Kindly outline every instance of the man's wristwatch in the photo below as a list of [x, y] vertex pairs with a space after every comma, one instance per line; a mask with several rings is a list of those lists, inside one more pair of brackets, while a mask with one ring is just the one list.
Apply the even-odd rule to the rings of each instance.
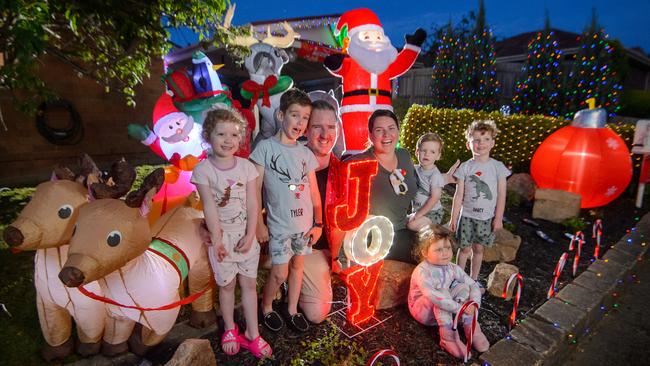
[[314, 222], [313, 227], [323, 228], [323, 224], [322, 222], [320, 223], [315, 223]]

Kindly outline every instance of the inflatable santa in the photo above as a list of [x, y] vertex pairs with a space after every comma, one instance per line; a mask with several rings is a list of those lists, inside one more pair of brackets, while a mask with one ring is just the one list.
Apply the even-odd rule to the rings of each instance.
[[[137, 136], [141, 142], [162, 158], [183, 170], [191, 171], [195, 164], [206, 157], [206, 150], [209, 146], [201, 137], [202, 126], [194, 121], [192, 117], [178, 110], [167, 93], [163, 93], [156, 102], [153, 113], [153, 132], [145, 126], [135, 125], [129, 125], [129, 134]], [[131, 131], [137, 127], [138, 131]]]
[[340, 18], [336, 26], [335, 35], [342, 45], [344, 54], [329, 55], [323, 63], [330, 73], [343, 79], [343, 97], [340, 109], [344, 132], [347, 152], [357, 152], [364, 149], [368, 138], [367, 121], [373, 111], [380, 109], [391, 109], [391, 80], [405, 73], [414, 63], [426, 36], [426, 32], [418, 28], [414, 34], [405, 36], [406, 44], [399, 53], [392, 45], [375, 13], [368, 9], [362, 8], [346, 12]]

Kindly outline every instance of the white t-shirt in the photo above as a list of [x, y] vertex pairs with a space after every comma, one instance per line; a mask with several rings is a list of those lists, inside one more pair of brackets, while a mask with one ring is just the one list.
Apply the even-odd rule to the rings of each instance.
[[494, 217], [497, 200], [497, 184], [499, 179], [509, 176], [512, 173], [505, 167], [503, 163], [491, 158], [487, 162], [482, 163], [474, 159], [463, 162], [457, 170], [454, 175], [459, 181], [464, 181], [464, 191], [463, 204], [461, 212], [461, 216], [482, 220], [487, 220]]
[[218, 168], [207, 159], [204, 160], [195, 167], [192, 174], [191, 182], [195, 184], [200, 184], [209, 186], [215, 198], [221, 226], [224, 231], [237, 231], [246, 230], [247, 220], [246, 187], [247, 183], [255, 180], [258, 175], [257, 171], [253, 164], [247, 160], [239, 157], [235, 157], [235, 163], [232, 168], [224, 170]]

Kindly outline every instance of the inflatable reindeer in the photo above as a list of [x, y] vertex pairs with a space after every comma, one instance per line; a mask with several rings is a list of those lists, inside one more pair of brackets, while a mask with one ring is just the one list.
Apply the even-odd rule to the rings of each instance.
[[[41, 354], [47, 360], [61, 359], [72, 353], [74, 344], [71, 334], [72, 317], [75, 321], [78, 339], [76, 352], [83, 356], [88, 356], [99, 352], [104, 329], [106, 310], [104, 304], [84, 296], [76, 289], [72, 289], [63, 285], [57, 276], [68, 256], [69, 242], [72, 236], [80, 208], [88, 202], [89, 191], [84, 184], [91, 184], [99, 181], [100, 172], [90, 158], [86, 154], [82, 160], [82, 175], [75, 177], [73, 172], [61, 166], [53, 172], [51, 181], [38, 185], [30, 201], [12, 224], [6, 228], [3, 234], [5, 241], [14, 248], [22, 250], [36, 250], [34, 279], [38, 315], [42, 332], [46, 342]], [[121, 161], [114, 164], [111, 170], [111, 181], [133, 181], [135, 176], [130, 174], [125, 167], [126, 162]], [[117, 198], [129, 191], [130, 182], [128, 186], [120, 185], [104, 186], [102, 193]], [[101, 289], [96, 281], [86, 285], [89, 290], [101, 293]]]
[[[257, 104], [260, 115], [259, 131], [252, 146], [259, 140], [273, 136], [280, 128], [280, 122], [277, 117], [281, 97], [284, 92], [293, 86], [293, 80], [288, 76], [280, 74], [282, 67], [289, 61], [289, 57], [285, 49], [291, 46], [296, 38], [300, 37], [286, 21], [282, 25], [286, 33], [282, 36], [275, 36], [271, 34], [270, 27], [267, 27], [266, 36], [260, 40], [253, 36], [254, 32], [251, 26], [251, 36], [236, 36], [232, 44], [250, 48], [251, 54], [245, 58], [244, 64], [249, 74], [249, 79], [242, 84], [241, 96], [251, 101], [251, 108]], [[234, 6], [228, 10], [224, 24], [225, 28], [229, 28], [234, 12]]]
[[[191, 324], [205, 326], [216, 321], [212, 300], [211, 275], [206, 249], [201, 236], [202, 211], [186, 205], [177, 207], [164, 214], [151, 229], [146, 216], [152, 202], [152, 198], [164, 181], [164, 170], [158, 169], [146, 177], [141, 188], [128, 194], [125, 201], [99, 197], [80, 208], [76, 230], [72, 238], [67, 260], [59, 275], [62, 282], [68, 287], [80, 287], [81, 291], [106, 303], [108, 315], [102, 351], [105, 355], [116, 355], [129, 349], [139, 355], [144, 355], [149, 349], [162, 341], [175, 323], [180, 309], [179, 286], [188, 278], [191, 299], [197, 298], [192, 304]], [[97, 279], [104, 294], [100, 297], [92, 293], [86, 284]], [[137, 323], [136, 331], [131, 334]]]

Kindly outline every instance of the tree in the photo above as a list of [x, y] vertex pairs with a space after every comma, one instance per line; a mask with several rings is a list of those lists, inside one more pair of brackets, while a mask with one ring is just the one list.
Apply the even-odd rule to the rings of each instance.
[[433, 103], [436, 107], [483, 109], [492, 110], [496, 108], [496, 93], [498, 89], [498, 83], [496, 79], [496, 55], [494, 51], [494, 39], [486, 24], [484, 4], [482, 0], [479, 3], [479, 10], [478, 15], [472, 12], [454, 28], [449, 21], [446, 27], [435, 31], [440, 39], [429, 42], [437, 47], [433, 65], [433, 78], [432, 85]]
[[463, 108], [462, 96], [466, 87], [465, 82], [465, 78], [461, 71], [461, 59], [463, 59], [465, 54], [465, 48], [464, 37], [455, 32], [450, 22], [441, 34], [441, 38], [438, 42], [438, 47], [433, 66], [432, 83], [431, 87], [433, 99], [433, 105], [442, 108]]
[[233, 35], [240, 34], [246, 30], [234, 29], [230, 32], [212, 32], [216, 25], [222, 24], [221, 17], [225, 10], [226, 0], [183, 1], [169, 0], [135, 1], [99, 0], [0, 0], [0, 65], [0, 87], [10, 90], [16, 104], [21, 110], [33, 112], [41, 101], [55, 97], [53, 93], [38, 75], [39, 64], [38, 57], [46, 53], [72, 64], [81, 75], [94, 79], [108, 90], [116, 89], [123, 93], [129, 105], [134, 105], [135, 88], [149, 72], [151, 58], [162, 58], [170, 49], [168, 28], [186, 26], [198, 34], [203, 46], [211, 43], [225, 45]]
[[513, 104], [516, 112], [526, 114], [541, 114], [553, 116], [559, 116], [563, 106], [562, 94], [563, 86], [563, 75], [561, 67], [562, 53], [559, 49], [554, 33], [550, 28], [550, 21], [547, 13], [544, 30], [539, 32], [530, 42], [528, 46], [528, 58], [524, 65], [521, 79], [517, 82]]
[[497, 106], [496, 96], [499, 86], [496, 76], [496, 53], [494, 47], [494, 38], [491, 31], [486, 23], [484, 1], [480, 0], [479, 5], [479, 12], [476, 18], [474, 29], [470, 36], [468, 47], [470, 57], [467, 61], [471, 63], [469, 77], [470, 90], [466, 100], [466, 107], [476, 110], [495, 110]]
[[[590, 98], [596, 98], [596, 105], [606, 109], [610, 116], [614, 115], [619, 109], [619, 100], [622, 88], [620, 71], [620, 67], [616, 67], [618, 60], [622, 59], [623, 50], [619, 43], [609, 41], [603, 30], [598, 24], [595, 10], [593, 10], [591, 22], [586, 28], [580, 38], [580, 45], [575, 62], [568, 78], [569, 84], [566, 90], [565, 117], [570, 118], [579, 110], [587, 108], [586, 100]], [[618, 45], [617, 49], [612, 45]]]

